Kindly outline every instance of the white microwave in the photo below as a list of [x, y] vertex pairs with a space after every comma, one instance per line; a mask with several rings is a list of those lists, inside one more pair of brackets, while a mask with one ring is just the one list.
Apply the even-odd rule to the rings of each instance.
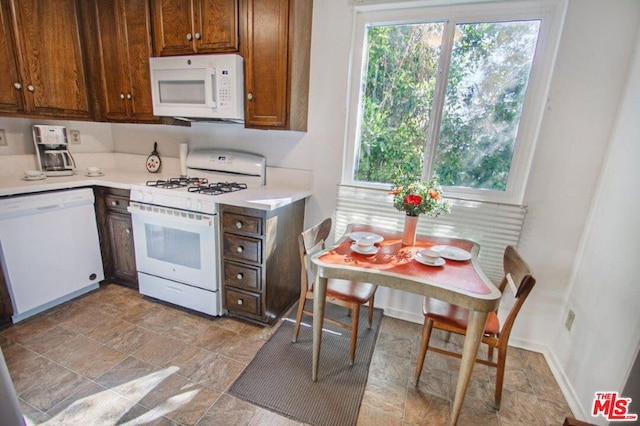
[[208, 118], [244, 122], [244, 93], [243, 58], [236, 54], [216, 54], [214, 55], [200, 55], [161, 57], [154, 57], [149, 59], [152, 90], [153, 110], [154, 115], [182, 118]]

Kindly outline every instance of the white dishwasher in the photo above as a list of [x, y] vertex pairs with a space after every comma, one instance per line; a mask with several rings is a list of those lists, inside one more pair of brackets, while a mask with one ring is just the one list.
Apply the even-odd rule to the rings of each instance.
[[94, 198], [92, 189], [78, 189], [2, 198], [0, 202], [0, 259], [12, 302], [14, 323], [99, 287], [99, 283], [104, 277], [94, 206]]

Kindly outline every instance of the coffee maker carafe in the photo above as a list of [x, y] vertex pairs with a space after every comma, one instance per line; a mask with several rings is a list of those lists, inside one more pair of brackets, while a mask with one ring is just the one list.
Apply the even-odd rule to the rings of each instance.
[[62, 126], [33, 125], [33, 134], [39, 169], [48, 176], [55, 176], [74, 175], [75, 163], [73, 158], [68, 150], [68, 141], [66, 128]]

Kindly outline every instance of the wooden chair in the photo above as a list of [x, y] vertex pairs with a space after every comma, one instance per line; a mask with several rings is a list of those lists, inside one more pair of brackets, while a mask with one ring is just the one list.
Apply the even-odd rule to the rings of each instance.
[[[504, 290], [510, 279], [516, 288], [515, 301], [504, 323], [500, 328], [497, 312], [490, 312], [487, 321], [482, 342], [488, 345], [488, 359], [475, 359], [478, 363], [497, 368], [495, 395], [495, 401], [496, 409], [500, 408], [502, 390], [509, 336], [516, 317], [536, 281], [532, 275], [529, 267], [513, 246], [507, 246], [504, 253], [503, 264], [505, 274], [499, 286], [504, 301]], [[432, 328], [435, 328], [462, 335], [466, 334], [468, 316], [469, 310], [448, 303], [427, 297], [425, 297], [423, 303], [423, 311], [425, 318], [423, 328], [421, 345], [414, 376], [414, 382], [417, 387], [426, 354], [428, 349], [437, 352], [461, 358], [461, 354], [438, 348], [429, 345]], [[498, 352], [497, 362], [493, 362], [493, 351], [494, 347]]]
[[[351, 330], [350, 357], [350, 364], [353, 365], [355, 358], [360, 307], [362, 304], [369, 303], [368, 318], [369, 329], [372, 325], [374, 302], [374, 296], [377, 289], [376, 285], [338, 279], [328, 279], [326, 302], [349, 308], [351, 312], [351, 324], [344, 323], [325, 317], [323, 321]], [[314, 289], [314, 282], [309, 284], [308, 273], [309, 260], [308, 256], [324, 249], [326, 240], [330, 232], [332, 223], [331, 219], [327, 218], [319, 224], [303, 232], [298, 236], [300, 259], [302, 264], [301, 273], [301, 290], [292, 342], [296, 343], [303, 314], [313, 315], [313, 311], [304, 310], [306, 300], [313, 299]]]

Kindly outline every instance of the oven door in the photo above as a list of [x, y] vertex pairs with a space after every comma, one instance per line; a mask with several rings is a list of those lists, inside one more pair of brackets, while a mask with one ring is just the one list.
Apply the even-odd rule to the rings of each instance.
[[212, 291], [219, 290], [218, 267], [218, 232], [218, 216], [214, 214], [203, 214], [168, 208], [137, 203], [130, 203], [129, 210], [132, 215], [136, 263], [138, 271], [148, 274]]

